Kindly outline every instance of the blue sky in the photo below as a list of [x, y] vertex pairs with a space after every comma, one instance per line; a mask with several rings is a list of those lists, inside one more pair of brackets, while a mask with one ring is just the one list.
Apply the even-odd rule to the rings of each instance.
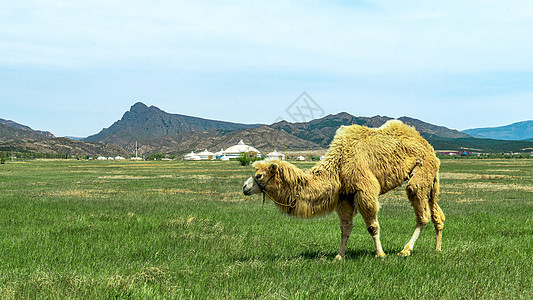
[[168, 112], [243, 123], [272, 123], [279, 117], [290, 119], [285, 110], [305, 90], [327, 114], [344, 111], [357, 116], [385, 115], [392, 117], [408, 116], [456, 129], [504, 125], [533, 118], [533, 1], [268, 1], [87, 1], [4, 1], [0, 10], [0, 118], [9, 119], [58, 135], [89, 136], [109, 126], [137, 101], [156, 106]]

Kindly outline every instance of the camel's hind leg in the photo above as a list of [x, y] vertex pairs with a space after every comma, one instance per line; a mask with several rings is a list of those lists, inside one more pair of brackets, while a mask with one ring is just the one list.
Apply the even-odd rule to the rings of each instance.
[[377, 197], [379, 193], [379, 185], [374, 192], [370, 191], [357, 191], [355, 199], [356, 207], [361, 214], [365, 222], [368, 231], [372, 237], [374, 241], [376, 250], [376, 258], [383, 258], [386, 256], [382, 248], [380, 240], [380, 228], [379, 223], [377, 219], [377, 215], [379, 210], [379, 204], [377, 200]]
[[353, 194], [351, 195], [341, 195], [341, 198], [339, 200], [339, 204], [336, 209], [340, 221], [341, 237], [340, 247], [337, 256], [334, 258], [337, 260], [341, 260], [345, 257], [346, 245], [351, 233], [353, 225], [353, 217], [357, 212], [353, 204]]
[[429, 198], [429, 202], [431, 213], [431, 217], [434, 224], [435, 229], [436, 233], [436, 246], [435, 251], [441, 251], [442, 233], [444, 225], [445, 216], [437, 202], [438, 201], [437, 197], [439, 192], [439, 182], [438, 177], [435, 177], [433, 185]]

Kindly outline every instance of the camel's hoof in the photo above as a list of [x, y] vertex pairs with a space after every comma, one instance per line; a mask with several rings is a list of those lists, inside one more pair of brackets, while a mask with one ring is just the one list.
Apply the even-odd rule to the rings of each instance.
[[337, 256], [336, 254], [335, 260], [338, 261], [343, 261], [344, 259], [344, 257], [339, 254]]
[[387, 255], [383, 252], [380, 252], [376, 254], [375, 257], [378, 258], [385, 258], [386, 256]]
[[411, 252], [411, 251], [406, 250], [402, 250], [402, 251], [398, 253], [398, 256], [402, 257], [406, 257], [410, 256]]

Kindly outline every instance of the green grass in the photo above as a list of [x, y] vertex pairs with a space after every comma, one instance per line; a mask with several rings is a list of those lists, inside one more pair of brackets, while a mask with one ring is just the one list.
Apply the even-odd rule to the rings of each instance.
[[[533, 160], [442, 160], [440, 206], [447, 215], [443, 238], [442, 253], [434, 253], [434, 231], [431, 224], [424, 230], [411, 256], [405, 259], [395, 256], [411, 236], [416, 219], [402, 189], [383, 195], [380, 216], [382, 243], [388, 257], [383, 260], [375, 259], [373, 243], [360, 216], [356, 216], [345, 262], [334, 261], [340, 238], [337, 214], [311, 220], [296, 219], [284, 216], [269, 202], [261, 209], [261, 197], [245, 198], [241, 192], [243, 182], [252, 173], [252, 166], [242, 167], [235, 162], [125, 162], [47, 161], [9, 162], [0, 166], [0, 298], [170, 298], [202, 299], [215, 298], [309, 298], [472, 299], [533, 299]], [[301, 168], [310, 168], [312, 163], [299, 163]]]

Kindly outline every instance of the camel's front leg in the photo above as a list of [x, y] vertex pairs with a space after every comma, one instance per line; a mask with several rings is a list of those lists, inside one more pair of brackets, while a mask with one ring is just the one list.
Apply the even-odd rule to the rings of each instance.
[[353, 217], [357, 212], [354, 207], [350, 200], [346, 199], [341, 199], [340, 203], [336, 209], [337, 213], [339, 217], [341, 233], [341, 238], [340, 247], [337, 256], [334, 258], [337, 260], [342, 260], [345, 256], [346, 246], [352, 230], [353, 224]]

